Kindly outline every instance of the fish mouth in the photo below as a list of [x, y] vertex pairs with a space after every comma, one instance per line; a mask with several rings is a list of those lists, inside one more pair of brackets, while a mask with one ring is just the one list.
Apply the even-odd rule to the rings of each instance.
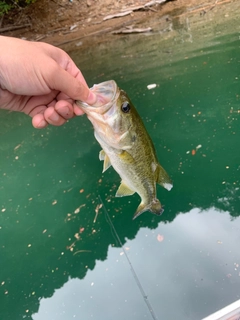
[[115, 81], [113, 80], [108, 80], [110, 81], [106, 81], [99, 84], [95, 84], [90, 90], [94, 92], [97, 98], [96, 103], [95, 101], [94, 105], [90, 105], [86, 103], [79, 100], [76, 101], [76, 103], [83, 111], [87, 113], [92, 111], [103, 114], [109, 110], [114, 102], [117, 100], [119, 94], [117, 93], [119, 92], [118, 87]]

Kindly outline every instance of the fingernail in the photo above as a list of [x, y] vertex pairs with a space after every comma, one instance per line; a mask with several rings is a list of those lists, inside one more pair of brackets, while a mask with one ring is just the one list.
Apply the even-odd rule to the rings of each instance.
[[97, 98], [95, 94], [90, 90], [89, 93], [88, 97], [86, 101], [87, 104], [93, 105], [97, 100]]

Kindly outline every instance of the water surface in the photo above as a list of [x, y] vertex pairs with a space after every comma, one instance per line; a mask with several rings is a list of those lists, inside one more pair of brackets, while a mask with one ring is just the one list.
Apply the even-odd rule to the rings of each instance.
[[[72, 319], [171, 319], [201, 319], [211, 313], [240, 298], [240, 255], [239, 251], [240, 231], [240, 193], [239, 189], [240, 169], [239, 143], [240, 139], [240, 85], [240, 28], [233, 11], [231, 18], [215, 20], [211, 11], [200, 18], [186, 17], [169, 19], [168, 31], [159, 30], [157, 24], [153, 33], [146, 35], [135, 35], [111, 38], [111, 42], [81, 50], [81, 46], [69, 52], [84, 73], [90, 85], [106, 80], [113, 79], [126, 91], [137, 108], [152, 138], [160, 161], [174, 181], [174, 188], [169, 192], [158, 186], [158, 197], [165, 206], [165, 210], [161, 218], [146, 212], [132, 222], [132, 217], [139, 203], [138, 195], [122, 198], [113, 197], [121, 180], [111, 167], [102, 175], [102, 164], [98, 159], [99, 146], [95, 140], [90, 122], [84, 117], [75, 118], [60, 128], [52, 127], [39, 131], [32, 128], [29, 118], [20, 114], [1, 111], [0, 126], [0, 176], [0, 244], [1, 271], [0, 275], [1, 319], [65, 320]], [[148, 90], [147, 84], [157, 83], [156, 89]]]

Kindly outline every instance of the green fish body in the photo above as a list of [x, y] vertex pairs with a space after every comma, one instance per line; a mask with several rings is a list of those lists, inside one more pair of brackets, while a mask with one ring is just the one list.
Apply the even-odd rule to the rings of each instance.
[[97, 97], [97, 101], [95, 105], [91, 106], [78, 100], [77, 105], [86, 113], [94, 128], [95, 137], [101, 146], [102, 150], [99, 155], [100, 160], [104, 160], [103, 173], [112, 165], [115, 170], [120, 176], [122, 180], [116, 194], [117, 197], [128, 196], [137, 192], [141, 198], [141, 202], [134, 215], [134, 219], [144, 212], [149, 211], [158, 215], [162, 214], [163, 208], [156, 195], [156, 182], [168, 190], [171, 190], [172, 186], [171, 180], [166, 172], [158, 162], [155, 150], [151, 139], [145, 128], [141, 118], [125, 92], [119, 89], [115, 81], [111, 80], [95, 85], [92, 89]]

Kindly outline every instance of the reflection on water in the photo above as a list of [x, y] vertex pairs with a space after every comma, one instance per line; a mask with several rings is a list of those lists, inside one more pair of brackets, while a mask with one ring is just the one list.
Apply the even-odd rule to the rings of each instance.
[[[151, 35], [117, 37], [115, 41], [87, 51], [69, 51], [91, 84], [114, 78], [128, 93], [143, 119], [155, 145], [160, 162], [173, 178], [175, 188], [169, 193], [158, 187], [158, 196], [166, 208], [161, 218], [146, 212], [133, 222], [131, 218], [139, 201], [138, 195], [124, 198], [114, 198], [119, 182], [119, 176], [111, 169], [102, 174], [102, 165], [98, 159], [99, 146], [94, 139], [91, 125], [85, 117], [76, 118], [60, 128], [51, 128], [41, 131], [33, 129], [28, 118], [20, 114], [11, 114], [1, 111], [0, 126], [1, 143], [0, 170], [1, 179], [0, 190], [0, 250], [1, 268], [0, 287], [1, 301], [0, 318], [6, 320], [11, 319], [106, 319], [152, 319], [121, 246], [106, 216], [106, 209], [151, 305], [158, 319], [199, 319], [239, 298], [240, 271], [239, 267], [240, 259], [238, 246], [239, 238], [240, 193], [239, 186], [240, 157], [238, 148], [240, 131], [239, 120], [239, 23], [232, 30], [230, 21], [236, 22], [233, 12], [231, 20], [227, 17], [211, 24], [215, 8], [200, 19], [198, 28], [196, 16], [172, 18], [167, 32], [156, 29]], [[156, 83], [156, 88], [148, 91], [147, 84]], [[103, 200], [104, 206], [99, 202], [99, 194]]]
[[[221, 307], [223, 303], [229, 303], [239, 298], [240, 266], [239, 248], [235, 244], [239, 242], [240, 236], [240, 219], [235, 220], [234, 226], [229, 219], [228, 213], [222, 214], [213, 207], [205, 211], [196, 208], [185, 214], [181, 214], [170, 224], [160, 224], [156, 229], [140, 228], [134, 240], [127, 240], [124, 245], [129, 259], [138, 276], [140, 281], [155, 312], [159, 319], [176, 319], [176, 309], [180, 319], [200, 319], [204, 316]], [[68, 318], [85, 319], [113, 319], [113, 317], [128, 319], [152, 319], [151, 315], [147, 309], [138, 287], [132, 276], [130, 268], [122, 248], [114, 248], [110, 246], [108, 250], [108, 258], [104, 261], [98, 261], [93, 271], [89, 271], [83, 280], [70, 278], [61, 288], [56, 290], [51, 298], [41, 298], [39, 312], [33, 315], [33, 320], [46, 319], [64, 319]], [[174, 308], [171, 307], [174, 300]]]

